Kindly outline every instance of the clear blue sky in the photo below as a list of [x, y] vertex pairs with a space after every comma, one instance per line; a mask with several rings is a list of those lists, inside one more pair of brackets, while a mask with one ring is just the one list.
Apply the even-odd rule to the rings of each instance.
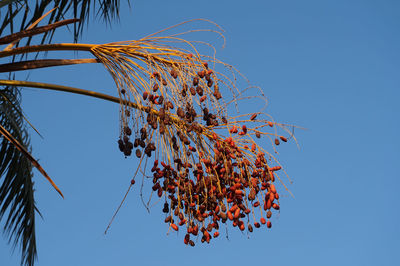
[[[104, 237], [103, 232], [126, 189], [137, 163], [134, 158], [124, 159], [116, 144], [118, 136], [118, 105], [87, 97], [30, 89], [23, 89], [23, 105], [30, 120], [45, 138], [32, 134], [33, 153], [66, 195], [63, 201], [39, 174], [35, 175], [36, 201], [45, 219], [37, 218], [38, 266], [181, 265], [291, 265], [400, 265], [400, 211], [399, 175], [400, 154], [399, 127], [400, 104], [400, 1], [341, 0], [329, 1], [313, 0], [261, 1], [157, 1], [133, 1], [132, 10], [123, 5], [120, 22], [109, 28], [99, 21], [92, 22], [85, 32], [82, 42], [100, 43], [139, 38], [155, 31], [188, 19], [205, 18], [215, 21], [226, 30], [227, 47], [217, 51], [217, 57], [237, 67], [255, 85], [262, 87], [269, 100], [268, 112], [279, 121], [303, 126], [309, 130], [296, 132], [301, 149], [291, 142], [280, 148], [280, 160], [294, 181], [289, 187], [296, 197], [283, 193], [280, 216], [274, 216], [272, 230], [258, 230], [249, 237], [229, 228], [230, 241], [222, 237], [207, 245], [198, 243], [194, 249], [183, 245], [183, 233], [166, 235], [167, 228], [161, 214], [162, 204], [156, 205], [149, 215], [142, 205], [137, 186], [131, 193], [108, 234]], [[116, 94], [114, 82], [100, 64], [31, 71], [29, 80], [44, 81]], [[11, 248], [3, 237], [0, 243], [0, 266], [19, 265], [19, 251], [11, 255]], [[65, 33], [56, 36], [55, 41], [68, 41], [72, 37]]]

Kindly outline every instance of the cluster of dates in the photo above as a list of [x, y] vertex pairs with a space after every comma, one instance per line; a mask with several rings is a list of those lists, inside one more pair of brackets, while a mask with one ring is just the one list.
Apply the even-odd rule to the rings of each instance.
[[168, 215], [165, 221], [174, 230], [178, 231], [180, 227], [185, 227], [187, 232], [184, 238], [184, 243], [194, 246], [191, 236], [201, 234], [201, 241], [209, 243], [211, 239], [219, 236], [219, 228], [221, 223], [231, 222], [233, 226], [242, 231], [247, 230], [253, 233], [253, 227], [258, 228], [265, 224], [270, 229], [272, 225], [270, 219], [272, 215], [271, 209], [279, 210], [279, 195], [274, 184], [275, 179], [274, 172], [280, 170], [281, 166], [268, 167], [263, 153], [257, 153], [255, 161], [251, 162], [243, 156], [242, 150], [235, 146], [233, 138], [219, 139], [217, 135], [214, 144], [214, 157], [200, 155], [199, 160], [194, 164], [176, 157], [172, 164], [155, 160], [151, 170], [153, 174], [153, 191], [156, 191], [159, 197], [165, 196], [166, 201], [162, 211]]
[[[142, 95], [144, 106], [143, 110], [146, 114], [146, 126], [136, 133], [134, 141], [130, 143], [131, 130], [125, 127], [121, 138], [118, 142], [120, 150], [128, 157], [135, 147], [135, 155], [140, 159], [145, 153], [152, 162], [152, 189], [160, 198], [164, 196], [165, 202], [162, 210], [166, 215], [165, 221], [173, 230], [178, 231], [181, 226], [186, 229], [184, 244], [194, 246], [195, 242], [191, 238], [201, 235], [201, 242], [209, 243], [212, 238], [218, 237], [221, 223], [230, 223], [241, 231], [253, 232], [254, 228], [259, 228], [263, 225], [270, 229], [272, 225], [271, 220], [272, 210], [279, 210], [279, 195], [274, 184], [275, 180], [274, 172], [280, 170], [280, 166], [270, 167], [264, 154], [253, 140], [249, 146], [237, 141], [250, 133], [246, 125], [230, 125], [227, 129], [229, 137], [225, 138], [213, 131], [213, 127], [224, 125], [229, 126], [226, 117], [211, 113], [204, 102], [210, 96], [215, 102], [223, 98], [213, 79], [214, 72], [204, 62], [203, 67], [192, 79], [190, 83], [183, 83], [179, 92], [180, 99], [174, 103], [166, 99], [160, 91], [160, 86], [168, 86], [170, 79], [179, 79], [179, 73], [171, 68], [169, 80], [156, 71], [150, 77], [155, 81], [151, 91], [144, 91]], [[152, 156], [156, 148], [152, 132], [166, 139], [171, 148], [166, 148], [161, 151], [168, 154], [163, 162], [158, 156]], [[259, 131], [252, 129], [253, 134], [258, 138], [262, 137]], [[207, 139], [207, 148], [199, 139]], [[257, 115], [253, 114], [249, 120], [254, 121]], [[281, 141], [287, 141], [286, 137], [280, 136]], [[275, 144], [279, 146], [279, 140], [275, 138]], [[269, 121], [271, 128], [273, 123]]]

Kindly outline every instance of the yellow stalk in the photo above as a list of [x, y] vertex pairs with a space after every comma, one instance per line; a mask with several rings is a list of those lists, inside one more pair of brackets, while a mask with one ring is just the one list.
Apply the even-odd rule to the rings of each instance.
[[1, 51], [0, 54], [0, 58], [21, 54], [37, 52], [50, 51], [58, 51], [67, 50], [72, 51], [70, 50], [77, 51], [91, 51], [91, 49], [95, 46], [97, 45], [93, 44], [86, 44], [64, 43], [60, 43], [58, 44], [50, 44], [40, 45], [28, 46], [20, 47], [13, 49], [5, 51]]
[[71, 87], [59, 85], [46, 83], [33, 82], [29, 81], [7, 80], [0, 80], [0, 85], [8, 86], [25, 87], [38, 88], [52, 90], [68, 92], [78, 94], [89, 96], [106, 100], [117, 103], [122, 103], [133, 107], [134, 108], [143, 110], [145, 108], [142, 106], [140, 106], [134, 103], [125, 101], [115, 97], [105, 94], [97, 92]]

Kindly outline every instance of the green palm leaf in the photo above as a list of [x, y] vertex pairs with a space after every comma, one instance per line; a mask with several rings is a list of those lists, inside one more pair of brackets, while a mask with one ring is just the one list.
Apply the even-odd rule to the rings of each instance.
[[[22, 254], [21, 264], [32, 266], [36, 258], [35, 216], [35, 212], [36, 208], [34, 198], [34, 193], [32, 177], [32, 165], [26, 156], [22, 153], [11, 143], [3, 137], [1, 137], [0, 160], [0, 178], [1, 182], [0, 191], [0, 220], [4, 220], [4, 231], [9, 240], [15, 248], [18, 244], [21, 246]], [[0, 94], [4, 97], [0, 97], [0, 124], [13, 135], [13, 137], [27, 149], [29, 149], [29, 137], [25, 127], [20, 105], [20, 96], [18, 90], [8, 87], [0, 90]]]

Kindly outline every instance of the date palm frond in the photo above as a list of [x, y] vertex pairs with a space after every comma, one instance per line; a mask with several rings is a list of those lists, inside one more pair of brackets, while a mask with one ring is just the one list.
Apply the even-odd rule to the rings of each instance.
[[[37, 256], [36, 246], [35, 223], [35, 211], [37, 210], [34, 198], [34, 183], [32, 180], [32, 165], [28, 158], [16, 148], [16, 146], [9, 142], [6, 138], [1, 137], [0, 161], [0, 178], [1, 182], [0, 189], [0, 220], [4, 220], [4, 232], [14, 246], [20, 245], [22, 253], [21, 264], [32, 266]], [[18, 90], [11, 87], [7, 87], [1, 90], [0, 105], [0, 124], [9, 132], [13, 135], [16, 140], [23, 145], [25, 149], [30, 150], [29, 137], [24, 122], [20, 108], [20, 96]]]

